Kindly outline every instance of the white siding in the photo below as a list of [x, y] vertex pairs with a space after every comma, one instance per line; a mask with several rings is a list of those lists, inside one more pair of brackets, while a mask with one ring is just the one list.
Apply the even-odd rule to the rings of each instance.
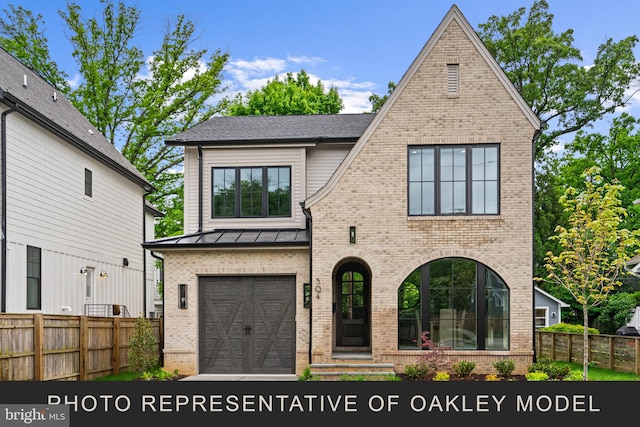
[[[296, 147], [290, 148], [214, 149], [204, 147], [203, 154], [203, 231], [219, 228], [305, 228], [305, 219], [299, 203], [305, 199], [305, 148]], [[229, 219], [220, 219], [212, 220], [211, 215], [211, 167], [249, 167], [251, 166], [291, 166], [292, 199], [291, 218]], [[197, 151], [188, 161], [189, 168], [196, 172], [185, 176], [185, 209], [190, 215], [184, 219], [190, 223], [185, 226], [186, 233], [197, 231], [198, 217], [197, 213], [198, 205], [197, 190], [198, 186], [197, 165]], [[192, 157], [196, 158], [196, 163], [193, 162]], [[187, 202], [190, 210], [186, 209]]]
[[307, 189], [306, 196], [308, 197], [312, 195], [326, 184], [326, 183], [349, 152], [353, 145], [346, 146], [344, 145], [322, 145], [318, 147], [309, 148], [307, 151], [307, 170], [306, 175]]
[[198, 231], [198, 194], [199, 190], [198, 185], [198, 152], [196, 148], [189, 147], [184, 150], [185, 154], [184, 159], [184, 234], [190, 234]]
[[[133, 317], [143, 313], [143, 250], [141, 246], [143, 238], [143, 191], [141, 187], [83, 153], [66, 142], [37, 126], [18, 113], [7, 116], [7, 312], [26, 312], [26, 245], [42, 248], [42, 313], [82, 314], [84, 305], [84, 276], [80, 277], [80, 267], [94, 267], [96, 280], [94, 304], [125, 304]], [[93, 197], [84, 196], [84, 168], [91, 170], [93, 175]], [[98, 275], [103, 269], [108, 275], [108, 279], [99, 279]], [[123, 258], [128, 258], [129, 266], [123, 266]], [[64, 306], [72, 307], [71, 311], [61, 311]]]

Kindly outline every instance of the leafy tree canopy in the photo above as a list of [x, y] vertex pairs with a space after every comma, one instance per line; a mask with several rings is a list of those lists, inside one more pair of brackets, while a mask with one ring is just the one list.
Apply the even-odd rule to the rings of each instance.
[[288, 72], [283, 80], [277, 75], [260, 89], [248, 92], [244, 95], [238, 94], [233, 100], [228, 102], [225, 114], [233, 116], [262, 115], [293, 115], [298, 114], [302, 115], [315, 114], [338, 114], [344, 106], [336, 88], [332, 87], [326, 92], [323, 83], [318, 80], [316, 84], [312, 84], [309, 75], [305, 70], [301, 70], [297, 75]]
[[148, 199], [157, 209], [168, 214], [156, 229], [156, 236], [173, 235], [182, 231], [182, 212], [175, 212], [183, 203], [175, 198], [181, 197], [183, 152], [181, 147], [169, 146], [164, 143], [165, 138], [183, 131], [205, 120], [221, 110], [210, 99], [224, 91], [221, 81], [222, 70], [229, 56], [219, 50], [210, 53], [204, 49], [197, 50], [193, 46], [197, 36], [195, 24], [182, 14], [167, 24], [161, 44], [147, 57], [133, 42], [142, 15], [139, 10], [122, 2], [115, 3], [110, 0], [100, 0], [104, 8], [94, 17], [88, 17], [78, 3], [70, 2], [59, 14], [63, 21], [81, 77], [79, 85], [72, 89], [66, 81], [67, 74], [58, 69], [50, 59], [46, 38], [40, 27], [43, 18], [21, 7], [5, 9], [6, 19], [0, 20], [0, 42], [5, 49], [31, 67], [50, 83], [61, 89], [74, 106], [90, 120], [157, 189]]
[[479, 25], [479, 36], [520, 93], [541, 121], [543, 128], [536, 147], [536, 158], [542, 157], [545, 150], [555, 144], [558, 137], [590, 126], [595, 121], [625, 105], [639, 88], [632, 86], [640, 75], [640, 67], [635, 58], [633, 50], [639, 40], [634, 34], [617, 42], [610, 38], [598, 47], [596, 56], [592, 64], [583, 65], [580, 50], [574, 46], [573, 29], [556, 34], [553, 29], [553, 14], [549, 13], [547, 0], [535, 0], [527, 15], [524, 7], [505, 17], [491, 16], [487, 22]]

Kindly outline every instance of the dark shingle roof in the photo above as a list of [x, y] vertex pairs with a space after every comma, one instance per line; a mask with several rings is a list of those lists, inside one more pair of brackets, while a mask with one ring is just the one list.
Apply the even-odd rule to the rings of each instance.
[[308, 246], [309, 242], [309, 236], [307, 230], [301, 229], [220, 229], [210, 231], [172, 237], [146, 242], [142, 245], [147, 249], [163, 250], [170, 249], [199, 248], [216, 248], [246, 246], [244, 247], [269, 246]]
[[260, 116], [216, 116], [186, 131], [176, 135], [166, 140], [166, 144], [177, 145], [208, 144], [224, 144], [242, 142], [287, 142], [310, 141], [343, 142], [355, 142], [363, 133], [375, 115], [374, 113], [359, 113], [357, 114], [312, 115]]
[[80, 149], [148, 189], [153, 187], [140, 172], [132, 165], [112, 143], [93, 126], [85, 116], [81, 113], [56, 89], [6, 51], [0, 47], [0, 101], [8, 105], [19, 104], [19, 111], [32, 119]]

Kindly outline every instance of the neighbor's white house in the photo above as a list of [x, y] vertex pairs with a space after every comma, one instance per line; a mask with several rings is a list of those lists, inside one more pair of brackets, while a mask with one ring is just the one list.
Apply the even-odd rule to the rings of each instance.
[[154, 189], [151, 183], [58, 91], [7, 52], [0, 49], [1, 188], [0, 313], [32, 313], [112, 316], [154, 316], [158, 310], [154, 304], [155, 295], [154, 256], [142, 248], [141, 243], [153, 235], [154, 217], [162, 215], [144, 199]]

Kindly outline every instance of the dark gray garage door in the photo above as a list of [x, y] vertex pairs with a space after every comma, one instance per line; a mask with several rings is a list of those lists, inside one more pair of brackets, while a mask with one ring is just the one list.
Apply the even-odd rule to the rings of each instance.
[[199, 330], [200, 338], [199, 369], [200, 373], [221, 374], [289, 374], [295, 372], [295, 277], [288, 276], [248, 277], [216, 277], [200, 277], [199, 286], [200, 315]]

